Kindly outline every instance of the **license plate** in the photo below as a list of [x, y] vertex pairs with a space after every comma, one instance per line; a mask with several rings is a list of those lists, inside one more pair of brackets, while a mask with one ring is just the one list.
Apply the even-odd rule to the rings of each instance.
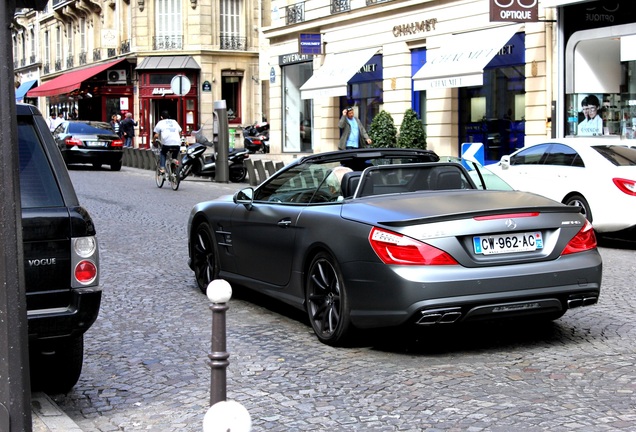
[[91, 142], [87, 142], [88, 146], [93, 147], [106, 147], [108, 146], [108, 142], [100, 141], [95, 141]]
[[520, 233], [485, 236], [477, 236], [473, 237], [474, 252], [477, 254], [491, 255], [492, 254], [502, 254], [533, 251], [543, 249], [543, 242], [541, 232], [528, 232], [526, 233]]

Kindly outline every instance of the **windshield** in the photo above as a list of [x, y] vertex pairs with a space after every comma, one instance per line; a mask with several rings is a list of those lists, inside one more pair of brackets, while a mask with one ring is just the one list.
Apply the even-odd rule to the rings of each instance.
[[463, 165], [468, 171], [470, 177], [478, 188], [479, 189], [512, 191], [514, 189], [499, 176], [483, 166], [476, 161], [469, 161], [453, 156], [448, 156], [446, 157], [442, 157], [441, 160], [459, 163]]

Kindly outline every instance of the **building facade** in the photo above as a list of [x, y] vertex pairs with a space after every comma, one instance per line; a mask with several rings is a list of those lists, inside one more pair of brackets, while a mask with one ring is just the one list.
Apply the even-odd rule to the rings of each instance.
[[[497, 0], [416, 1], [408, 0], [315, 0], [300, 2], [273, 0], [272, 25], [263, 31], [269, 42], [269, 61], [264, 67], [270, 70], [270, 145], [273, 152], [291, 155], [337, 149], [340, 132], [337, 126], [343, 107], [354, 106], [357, 115], [368, 128], [379, 110], [388, 111], [399, 128], [406, 109], [412, 108], [417, 112], [426, 129], [428, 147], [441, 155], [459, 156], [468, 143], [483, 143], [486, 162], [495, 161], [533, 139], [568, 135], [569, 106], [577, 106], [588, 93], [596, 93], [607, 105], [619, 107], [615, 97], [621, 82], [629, 91], [628, 77], [632, 66], [619, 59], [615, 47], [610, 59], [602, 46], [603, 56], [586, 55], [586, 67], [580, 61], [581, 52], [598, 53], [595, 43], [583, 48], [580, 38], [606, 38], [618, 32], [623, 40], [634, 31], [633, 13], [628, 10], [627, 1]], [[589, 69], [596, 70], [601, 78], [611, 63], [613, 70], [612, 76], [619, 82], [611, 93], [607, 87], [592, 88], [591, 82], [576, 77], [589, 75]], [[517, 12], [502, 12], [493, 19], [492, 11], [516, 6]], [[617, 128], [610, 124], [604, 133], [616, 136]], [[312, 55], [303, 47], [316, 46], [321, 52]], [[631, 106], [630, 96], [622, 96], [623, 105]], [[626, 116], [608, 110], [607, 118]], [[311, 37], [318, 39], [320, 45], [311, 43]], [[573, 83], [584, 85], [575, 90]], [[621, 69], [621, 78], [614, 73]]]
[[259, 54], [262, 7], [269, 8], [268, 3], [256, 0], [105, 0], [52, 0], [43, 12], [17, 11], [15, 21], [20, 23], [14, 31], [14, 62], [17, 85], [16, 98], [38, 105], [45, 115], [54, 110], [67, 118], [108, 121], [113, 114], [132, 113], [139, 123], [136, 146], [147, 147], [160, 113], [166, 109], [179, 122], [186, 133], [201, 126], [212, 128], [214, 100], [226, 100], [231, 128], [263, 119], [264, 112], [263, 99], [268, 83], [259, 79]]
[[[390, 113], [399, 129], [406, 109], [415, 109], [425, 127], [428, 147], [441, 155], [458, 156], [462, 143], [479, 142], [484, 143], [487, 159], [494, 159], [523, 145], [526, 134], [545, 135], [551, 108], [551, 92], [548, 72], [552, 65], [550, 10], [536, 6], [535, 22], [491, 22], [489, 12], [489, 0], [427, 1], [403, 0], [384, 1], [370, 0], [313, 0], [304, 3], [273, 2], [272, 26], [263, 30], [270, 43], [269, 67], [271, 72], [270, 86], [270, 144], [273, 152], [278, 145], [282, 153], [335, 150], [339, 139], [338, 120], [344, 107], [353, 106], [357, 115], [368, 129], [375, 115], [382, 110]], [[300, 34], [320, 35], [321, 55], [304, 55], [299, 50]]]

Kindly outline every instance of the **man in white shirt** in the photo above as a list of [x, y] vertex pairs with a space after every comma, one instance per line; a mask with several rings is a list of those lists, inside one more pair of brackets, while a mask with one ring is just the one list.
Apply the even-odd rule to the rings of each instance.
[[57, 116], [57, 114], [55, 111], [51, 111], [49, 121], [49, 128], [52, 133], [55, 130], [59, 124], [63, 122], [63, 118], [61, 116]]
[[153, 140], [160, 142], [162, 146], [160, 154], [160, 166], [162, 171], [164, 171], [167, 152], [170, 151], [173, 159], [177, 158], [181, 144], [181, 133], [182, 129], [176, 120], [170, 119], [168, 111], [162, 111], [160, 116], [161, 120], [155, 125]]

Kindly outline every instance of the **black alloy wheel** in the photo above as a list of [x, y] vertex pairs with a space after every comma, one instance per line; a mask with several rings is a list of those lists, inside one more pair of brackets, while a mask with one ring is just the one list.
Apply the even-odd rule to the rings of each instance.
[[205, 223], [199, 223], [193, 231], [192, 244], [192, 267], [194, 271], [197, 284], [200, 290], [205, 294], [209, 283], [213, 280], [218, 278], [219, 270], [219, 265], [217, 249], [213, 234], [209, 224]]
[[310, 265], [305, 286], [306, 307], [309, 319], [313, 329], [320, 341], [330, 346], [342, 346], [348, 341], [352, 328], [350, 324], [349, 308], [348, 301], [344, 285], [343, 278], [335, 260], [331, 255], [321, 252], [316, 255]]
[[581, 207], [581, 215], [582, 213], [591, 224], [593, 220], [592, 213], [590, 207], [588, 203], [585, 198], [581, 195], [576, 194], [568, 197], [563, 203], [570, 206], [577, 206]]

